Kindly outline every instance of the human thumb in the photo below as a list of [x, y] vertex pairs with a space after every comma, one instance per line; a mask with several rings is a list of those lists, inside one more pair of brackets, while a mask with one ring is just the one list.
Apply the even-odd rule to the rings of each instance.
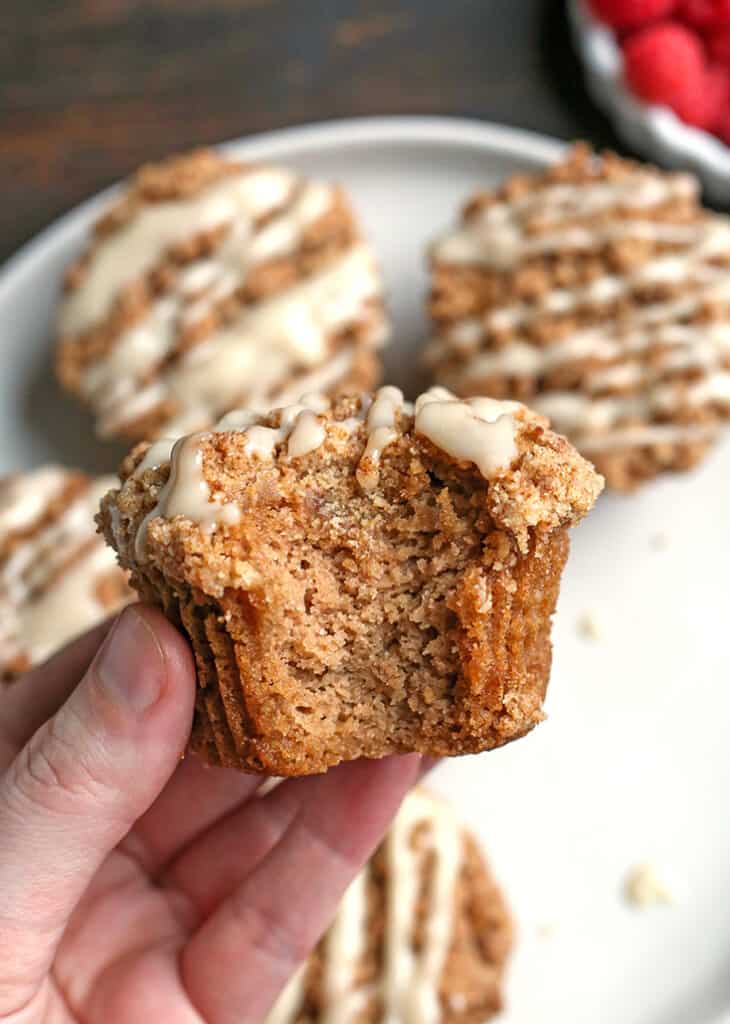
[[103, 861], [154, 801], [173, 772], [190, 730], [195, 690], [192, 657], [185, 641], [157, 610], [134, 605], [122, 612], [83, 679], [60, 710], [37, 731], [0, 778], [0, 1017], [27, 1006], [44, 981], [69, 918]]

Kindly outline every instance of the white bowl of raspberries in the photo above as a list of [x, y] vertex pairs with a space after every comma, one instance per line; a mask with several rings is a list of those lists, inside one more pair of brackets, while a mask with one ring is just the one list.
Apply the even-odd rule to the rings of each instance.
[[710, 198], [722, 203], [730, 202], [730, 0], [568, 0], [576, 43], [585, 68], [587, 85], [595, 102], [610, 115], [619, 134], [638, 152], [667, 166], [692, 169], [699, 175]]

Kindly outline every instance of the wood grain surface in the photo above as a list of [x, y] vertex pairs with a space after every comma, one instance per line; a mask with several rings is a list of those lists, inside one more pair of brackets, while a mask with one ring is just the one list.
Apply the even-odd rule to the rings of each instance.
[[4, 258], [58, 214], [143, 163], [174, 150], [279, 127], [345, 116], [404, 113], [445, 114], [479, 117], [568, 138], [586, 135], [602, 145], [616, 142], [605, 121], [584, 97], [578, 66], [569, 43], [563, 0], [172, 0], [4, 0], [0, 6], [0, 188], [0, 260]]

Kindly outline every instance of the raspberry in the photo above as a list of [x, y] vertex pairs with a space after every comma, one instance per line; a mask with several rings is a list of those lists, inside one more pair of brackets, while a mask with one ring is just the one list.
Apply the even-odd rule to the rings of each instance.
[[706, 71], [704, 50], [697, 34], [679, 24], [662, 23], [641, 30], [627, 39], [623, 46], [626, 79], [633, 92], [647, 101], [673, 106], [675, 101], [684, 95], [697, 96], [703, 87]]
[[721, 67], [712, 67], [706, 71], [704, 79], [699, 86], [686, 90], [672, 101], [670, 105], [677, 115], [686, 123], [705, 130], [713, 129], [720, 121], [730, 98], [730, 71]]
[[695, 26], [704, 28], [730, 23], [730, 0], [680, 0], [678, 15]]
[[622, 29], [639, 27], [648, 23], [669, 16], [676, 6], [677, 0], [589, 0], [589, 4], [594, 15], [600, 20], [613, 27]]
[[730, 23], [726, 25], [715, 27], [706, 35], [706, 45], [711, 58], [720, 64], [730, 67]]

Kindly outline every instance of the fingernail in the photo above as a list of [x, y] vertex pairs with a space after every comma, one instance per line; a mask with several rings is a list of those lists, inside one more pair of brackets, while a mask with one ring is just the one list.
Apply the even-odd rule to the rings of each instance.
[[133, 606], [121, 613], [99, 652], [95, 666], [96, 675], [101, 688], [114, 702], [127, 708], [137, 715], [142, 715], [157, 702], [161, 695], [166, 678], [164, 653], [153, 630], [146, 620]]

